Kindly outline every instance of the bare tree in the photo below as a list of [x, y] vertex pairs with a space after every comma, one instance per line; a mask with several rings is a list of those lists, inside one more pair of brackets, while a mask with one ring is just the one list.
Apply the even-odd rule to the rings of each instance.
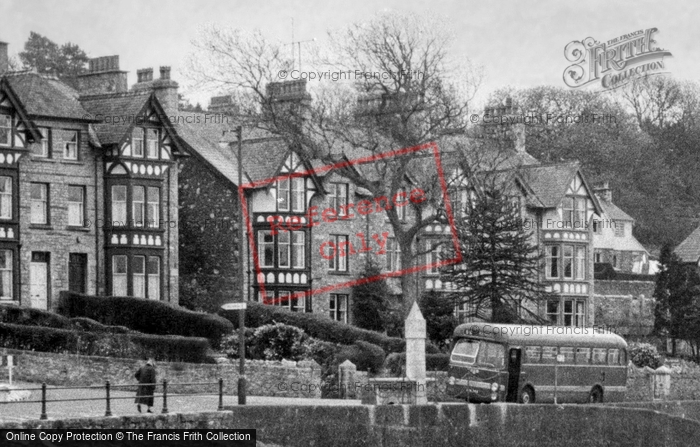
[[[272, 94], [281, 78], [290, 74], [293, 65], [283, 44], [266, 39], [260, 32], [248, 33], [208, 26], [194, 43], [195, 52], [190, 59], [189, 72], [197, 83], [245, 96], [248, 100], [246, 106], [256, 125], [279, 136], [307, 157], [319, 159], [328, 165], [342, 160], [376, 155], [440, 140], [445, 133], [461, 133], [467, 129], [469, 106], [481, 78], [480, 71], [472, 68], [467, 59], [458, 64], [449, 51], [452, 36], [444, 19], [425, 15], [384, 12], [365, 22], [351, 25], [341, 31], [329, 32], [327, 45], [316, 52], [307, 72], [310, 97], [296, 104], [282, 103]], [[413, 267], [421, 253], [415, 243], [417, 234], [442, 214], [442, 196], [434, 165], [426, 162], [425, 153], [421, 151], [398, 157], [384, 158], [357, 169], [342, 169], [340, 173], [376, 197], [392, 197], [408, 186], [417, 187], [424, 191], [427, 199], [419, 203], [410, 202], [413, 218], [404, 223], [393, 207], [386, 211], [401, 252], [402, 269]], [[417, 298], [417, 274], [401, 275], [401, 284], [406, 310]]]

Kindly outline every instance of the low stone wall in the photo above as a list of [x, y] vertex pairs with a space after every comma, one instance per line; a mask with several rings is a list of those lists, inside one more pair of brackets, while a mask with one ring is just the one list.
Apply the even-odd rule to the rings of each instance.
[[673, 446], [695, 445], [700, 435], [700, 426], [698, 422], [644, 409], [597, 406], [569, 405], [564, 406], [495, 404], [487, 405], [441, 404], [421, 406], [396, 405], [382, 406], [236, 406], [226, 411], [196, 414], [178, 414], [13, 422], [0, 422], [1, 429], [156, 429], [203, 429], [236, 428], [257, 430], [257, 440], [287, 447], [306, 446], [340, 447], [369, 446], [404, 446], [408, 447], [439, 446], [556, 446], [573, 445], [598, 446], [622, 445]]
[[[8, 349], [6, 353], [14, 355], [13, 380], [64, 386], [103, 385], [107, 379], [114, 385], [135, 383], [134, 373], [142, 363], [131, 359], [85, 356], [24, 351]], [[321, 394], [321, 387], [292, 386], [296, 384], [320, 383], [321, 370], [319, 365], [314, 362], [280, 362], [253, 360], [246, 362], [247, 394], [265, 396], [306, 397], [319, 398]], [[165, 379], [169, 382], [169, 392], [200, 392], [218, 393], [218, 385], [177, 385], [178, 383], [217, 382], [220, 378], [224, 378], [224, 392], [229, 395], [237, 393], [238, 362], [222, 358], [219, 364], [201, 364], [156, 362], [157, 379], [159, 383]], [[0, 374], [0, 381], [6, 377], [6, 368]]]
[[[667, 365], [671, 368], [669, 393], [665, 400], [700, 400], [700, 365], [689, 362], [681, 361], [681, 362]], [[653, 401], [653, 379], [654, 373], [652, 369], [648, 368], [637, 368], [631, 365], [628, 370], [628, 375], [626, 401], [630, 402]]]

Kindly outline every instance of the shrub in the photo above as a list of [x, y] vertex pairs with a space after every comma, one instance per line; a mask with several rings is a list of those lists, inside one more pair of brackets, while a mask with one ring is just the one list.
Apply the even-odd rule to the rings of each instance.
[[143, 333], [161, 335], [178, 335], [188, 337], [203, 337], [208, 339], [213, 347], [218, 348], [221, 338], [232, 331], [233, 327], [229, 321], [214, 314], [196, 312], [173, 306], [163, 302], [131, 297], [101, 297], [84, 295], [70, 292], [62, 292], [57, 312], [70, 317], [87, 317], [106, 325], [121, 325]]
[[[324, 315], [294, 312], [277, 306], [271, 306], [255, 302], [249, 302], [245, 315], [245, 324], [249, 327], [257, 327], [278, 322], [298, 327], [311, 337], [334, 343], [349, 345], [358, 340], [365, 341], [379, 346], [387, 352], [402, 352], [405, 347], [405, 342], [402, 338], [389, 337], [383, 334], [329, 319]], [[237, 326], [238, 318], [237, 311], [226, 311], [222, 310], [218, 313]]]
[[0, 305], [0, 322], [5, 323], [23, 325], [40, 326], [58, 328], [70, 328], [71, 324], [69, 319], [64, 316], [45, 310], [9, 305]]
[[309, 337], [304, 344], [304, 358], [307, 359], [313, 360], [317, 363], [322, 366], [322, 368], [332, 364], [337, 354], [339, 353], [341, 346], [335, 343], [324, 341]]
[[431, 291], [424, 294], [421, 301], [423, 314], [426, 321], [427, 333], [429, 339], [438, 346], [443, 349], [447, 349], [454, 330], [456, 326], [456, 322], [453, 314], [454, 310], [454, 299], [450, 297], [446, 297], [445, 294]]
[[661, 356], [658, 352], [656, 346], [646, 343], [631, 343], [628, 349], [630, 359], [635, 366], [642, 368], [647, 366], [653, 369], [660, 367], [663, 363], [663, 360]]
[[304, 355], [304, 344], [308, 336], [300, 328], [279, 323], [271, 325], [265, 325], [256, 329], [250, 341], [250, 347], [251, 357], [267, 360], [280, 360], [284, 359], [288, 360], [297, 361], [302, 359]]
[[[399, 376], [405, 374], [406, 357], [406, 353], [391, 353], [386, 359], [384, 366], [389, 373], [394, 376]], [[449, 366], [449, 354], [444, 354], [440, 353], [436, 354], [430, 354], [426, 353], [426, 371], [447, 371]]]
[[378, 346], [364, 341], [358, 340], [351, 346], [343, 347], [337, 355], [337, 365], [342, 364], [345, 360], [349, 360], [354, 363], [358, 370], [371, 372], [376, 374], [382, 369], [386, 356], [385, 350]]
[[[221, 343], [220, 350], [226, 354], [230, 358], [239, 358], [239, 331], [236, 330], [229, 335], [223, 336]], [[245, 327], [245, 334], [246, 358], [253, 359], [251, 351], [250, 353], [250, 348], [255, 330], [252, 328]]]
[[87, 332], [41, 326], [30, 326], [0, 323], [0, 345], [7, 348], [36, 351], [101, 356], [136, 358], [153, 357], [158, 360], [196, 362], [206, 361], [209, 347], [208, 341], [203, 338], [191, 338], [171, 336], [161, 336], [145, 334], [122, 334]]

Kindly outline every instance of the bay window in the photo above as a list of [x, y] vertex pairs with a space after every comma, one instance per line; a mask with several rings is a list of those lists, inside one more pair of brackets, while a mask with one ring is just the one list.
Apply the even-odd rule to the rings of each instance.
[[13, 190], [13, 183], [11, 177], [2, 176], [0, 179], [0, 219], [12, 219]]

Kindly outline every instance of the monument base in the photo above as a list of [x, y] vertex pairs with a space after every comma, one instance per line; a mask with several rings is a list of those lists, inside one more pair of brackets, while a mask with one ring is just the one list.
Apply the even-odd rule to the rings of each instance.
[[418, 381], [405, 378], [388, 377], [386, 378], [373, 378], [369, 379], [365, 389], [363, 390], [362, 399], [362, 404], [379, 405], [407, 404], [414, 405], [425, 405], [428, 403], [427, 396], [427, 382], [435, 379], [427, 379], [423, 381]]

